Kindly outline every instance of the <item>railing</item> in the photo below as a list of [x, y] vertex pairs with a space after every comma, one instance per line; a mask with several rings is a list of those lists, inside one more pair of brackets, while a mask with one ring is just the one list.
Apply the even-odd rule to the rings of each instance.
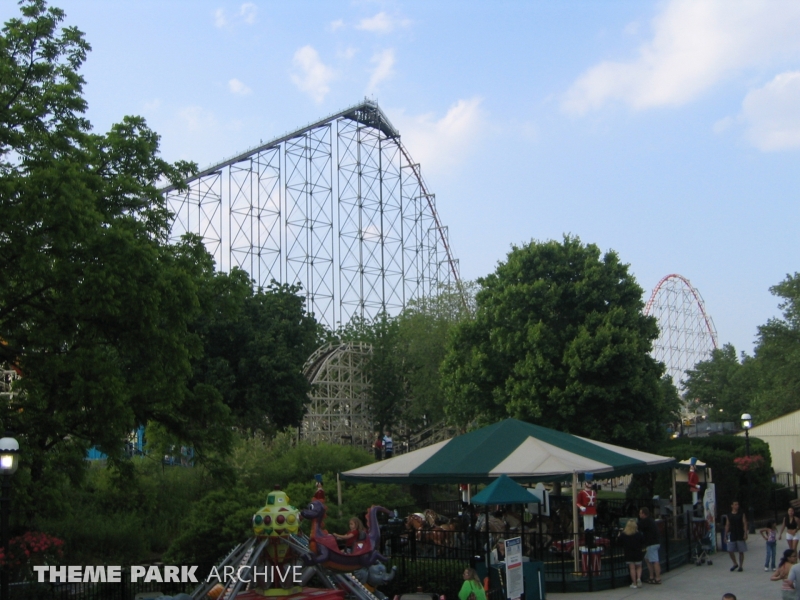
[[[382, 526], [381, 551], [388, 559], [387, 569], [398, 568], [394, 579], [379, 589], [388, 596], [422, 590], [455, 599], [463, 581], [463, 568], [485, 565], [487, 554], [500, 538], [522, 537], [523, 555], [529, 560], [541, 562], [547, 589], [552, 592], [579, 592], [629, 586], [628, 572], [618, 534], [624, 521], [637, 515], [641, 505], [627, 501], [601, 501], [602, 510], [596, 521], [596, 535], [588, 537], [571, 532], [571, 506], [566, 498], [554, 497], [551, 506], [554, 517], [524, 526], [524, 530], [476, 531], [473, 519], [452, 519], [453, 530], [425, 528], [408, 532], [401, 520]], [[193, 591], [196, 584], [130, 582], [130, 575], [124, 572], [121, 583], [32, 584], [12, 584], [9, 600], [134, 600], [137, 593], [157, 591], [167, 595]], [[660, 561], [665, 572], [693, 559], [701, 550], [697, 528], [704, 525], [703, 520], [680, 514], [676, 520], [678, 527], [673, 531], [673, 520], [670, 514], [658, 520], [661, 542]], [[502, 572], [495, 578], [488, 600], [502, 600]], [[433, 503], [437, 512], [453, 516], [457, 503]], [[212, 566], [206, 565], [196, 569], [197, 580], [204, 579]], [[569, 518], [559, 522], [559, 514], [565, 515], [569, 505]]]
[[130, 582], [128, 575], [124, 574], [119, 583], [67, 583], [61, 584], [39, 583], [21, 583], [11, 584], [9, 590], [9, 600], [134, 600], [137, 594], [147, 592], [159, 592], [170, 596], [183, 592], [191, 592], [196, 584], [165, 583], [149, 582]]
[[[157, 582], [131, 581], [130, 570], [122, 570], [119, 582], [106, 582], [92, 583], [88, 582], [74, 583], [41, 583], [35, 582], [11, 583], [9, 590], [9, 600], [135, 600], [137, 594], [158, 592], [163, 595], [172, 596], [179, 593], [191, 593], [200, 583]], [[209, 575], [213, 566], [209, 564], [196, 565], [196, 569], [193, 573], [198, 582], [205, 581]]]
[[[527, 527], [524, 534], [520, 531], [482, 532], [472, 529], [465, 531], [452, 531], [423, 529], [418, 531], [385, 530], [382, 540], [382, 548], [389, 561], [389, 567], [397, 566], [397, 577], [381, 591], [388, 596], [421, 589], [455, 598], [463, 582], [462, 573], [464, 568], [486, 563], [487, 549], [494, 547], [498, 538], [523, 537], [523, 555], [528, 559], [542, 562], [548, 591], [561, 592], [577, 592], [629, 586], [628, 571], [622, 547], [618, 539], [619, 527], [598, 527], [595, 537], [565, 533], [545, 532]], [[695, 528], [702, 523], [679, 515], [677, 531], [673, 531], [672, 519], [657, 520], [661, 540], [660, 561], [665, 572], [688, 562], [699, 553], [701, 540]], [[578, 550], [576, 567], [575, 546]]]

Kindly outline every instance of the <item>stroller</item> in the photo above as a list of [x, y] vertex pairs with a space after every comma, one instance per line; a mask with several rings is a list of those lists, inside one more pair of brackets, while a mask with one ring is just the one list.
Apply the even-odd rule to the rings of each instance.
[[704, 520], [702, 523], [693, 523], [692, 531], [694, 539], [693, 554], [692, 558], [697, 566], [704, 564], [711, 566], [713, 563], [710, 554], [713, 546], [711, 536], [711, 532]]

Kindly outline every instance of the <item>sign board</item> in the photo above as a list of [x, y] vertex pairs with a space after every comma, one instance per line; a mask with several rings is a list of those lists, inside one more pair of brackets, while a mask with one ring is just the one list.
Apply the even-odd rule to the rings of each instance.
[[541, 503], [529, 503], [527, 506], [527, 513], [534, 515], [550, 516], [550, 505], [549, 492], [547, 491], [542, 483], [538, 483], [533, 489], [528, 488], [528, 492], [540, 499]]
[[522, 562], [522, 548], [521, 537], [512, 538], [505, 541], [505, 560], [506, 582], [507, 597], [510, 599], [518, 599], [523, 595], [524, 589], [524, 582]]

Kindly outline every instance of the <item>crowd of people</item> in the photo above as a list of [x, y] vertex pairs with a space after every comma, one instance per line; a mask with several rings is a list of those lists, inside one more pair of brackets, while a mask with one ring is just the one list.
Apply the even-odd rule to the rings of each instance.
[[[800, 518], [796, 517], [794, 509], [790, 507], [782, 520], [779, 532], [777, 521], [771, 520], [759, 532], [766, 543], [764, 570], [773, 572], [770, 580], [782, 582], [780, 590], [782, 600], [800, 600], [800, 570], [797, 547], [800, 536]], [[660, 540], [657, 526], [645, 507], [640, 512], [638, 521], [630, 518], [619, 535], [619, 542], [623, 549], [624, 559], [629, 569], [631, 588], [642, 588], [644, 565], [647, 564], [647, 583], [661, 584], [660, 568], [658, 553]], [[739, 501], [733, 501], [729, 513], [723, 515], [722, 550], [728, 552], [732, 562], [730, 571], [740, 572], [744, 571], [744, 559], [746, 551], [749, 527], [746, 514], [740, 508]], [[777, 564], [777, 544], [785, 535], [788, 545]], [[735, 600], [735, 594], [728, 593], [723, 596], [723, 600]]]

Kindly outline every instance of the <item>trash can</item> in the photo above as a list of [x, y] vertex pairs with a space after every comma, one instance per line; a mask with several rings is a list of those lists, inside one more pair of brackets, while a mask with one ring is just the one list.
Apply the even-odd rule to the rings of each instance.
[[544, 563], [541, 561], [531, 561], [523, 563], [524, 588], [525, 600], [546, 600]]

